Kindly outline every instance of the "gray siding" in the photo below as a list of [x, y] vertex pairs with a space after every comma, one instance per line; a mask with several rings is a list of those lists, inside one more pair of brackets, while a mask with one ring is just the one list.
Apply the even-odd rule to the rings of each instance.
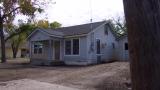
[[[88, 37], [87, 38], [87, 48], [88, 60], [89, 60], [93, 63], [97, 63], [97, 57], [98, 55], [96, 53], [96, 39], [100, 39], [101, 43], [101, 55], [100, 55], [102, 60], [105, 61], [111, 61], [109, 60], [114, 59], [115, 53], [115, 49], [113, 49], [112, 44], [112, 43], [116, 43], [115, 38], [110, 30], [108, 30], [108, 32], [107, 36], [104, 32], [105, 28], [104, 29], [104, 25], [101, 25], [101, 26], [94, 30], [93, 32], [89, 33]], [[93, 38], [94, 42], [94, 51], [92, 52], [90, 52], [91, 36], [92, 33], [94, 33], [94, 38], [93, 36], [94, 40]]]
[[30, 41], [38, 41], [49, 40], [51, 38], [49, 36], [40, 31], [36, 31], [32, 36], [30, 39]]
[[[64, 57], [63, 58], [66, 64], [80, 64], [86, 62], [87, 62], [87, 46], [86, 48], [87, 44], [87, 41], [85, 36], [81, 37], [76, 37], [79, 38], [80, 42], [79, 40], [80, 44], [80, 46], [79, 51], [80, 49], [79, 54], [80, 55], [66, 55], [64, 54]], [[63, 51], [65, 54], [65, 50], [63, 50]], [[70, 39], [74, 39], [72, 38], [67, 38]]]
[[128, 43], [128, 40], [126, 36], [125, 38], [121, 39], [118, 41], [117, 42], [116, 51], [116, 55], [118, 60], [127, 61], [129, 58], [129, 54], [128, 50], [125, 50], [125, 43]]

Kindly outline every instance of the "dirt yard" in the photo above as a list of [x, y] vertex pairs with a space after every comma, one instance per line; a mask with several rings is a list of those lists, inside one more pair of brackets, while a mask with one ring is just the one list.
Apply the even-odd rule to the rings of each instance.
[[128, 90], [127, 85], [130, 80], [129, 69], [129, 64], [126, 62], [116, 62], [103, 64], [88, 66], [32, 66], [28, 64], [27, 65], [28, 61], [27, 59], [19, 59], [15, 60], [9, 60], [8, 63], [4, 64], [0, 64], [0, 82], [8, 81], [13, 80], [25, 79], [29, 79], [38, 81], [45, 82], [52, 84], [56, 84], [74, 88], [76, 88], [84, 90]]

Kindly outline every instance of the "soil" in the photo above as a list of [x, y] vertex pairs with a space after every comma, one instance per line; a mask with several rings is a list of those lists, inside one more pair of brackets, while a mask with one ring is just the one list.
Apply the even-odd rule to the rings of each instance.
[[1, 82], [0, 86], [5, 86], [6, 83], [2, 83], [7, 81], [25, 79], [34, 80], [46, 83], [60, 85], [75, 88], [82, 90], [129, 90], [130, 86], [130, 78], [129, 63], [127, 62], [115, 62], [102, 64], [89, 66], [33, 66], [29, 64], [28, 63], [27, 59], [23, 60], [24, 59], [18, 59], [14, 60], [8, 60], [8, 62], [4, 64], [0, 64], [0, 82]]

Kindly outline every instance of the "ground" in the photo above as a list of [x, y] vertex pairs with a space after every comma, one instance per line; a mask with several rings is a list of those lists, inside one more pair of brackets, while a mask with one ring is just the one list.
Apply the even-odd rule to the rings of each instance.
[[[34, 80], [44, 82], [48, 82], [46, 83], [61, 85], [74, 88], [85, 90], [128, 90], [128, 83], [130, 82], [129, 67], [129, 63], [127, 62], [116, 62], [101, 64], [97, 65], [85, 66], [33, 66], [26, 63], [28, 63], [28, 59], [17, 59], [15, 60], [8, 60], [8, 63], [4, 64], [0, 64], [0, 82], [15, 80], [26, 79]], [[0, 87], [4, 85], [2, 84], [0, 84]]]

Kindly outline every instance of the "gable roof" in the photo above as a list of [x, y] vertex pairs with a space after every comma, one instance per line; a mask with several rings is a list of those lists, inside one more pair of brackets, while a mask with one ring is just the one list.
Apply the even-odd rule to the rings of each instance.
[[96, 29], [98, 27], [104, 24], [108, 23], [110, 23], [106, 21], [102, 21], [100, 22], [89, 23], [85, 24], [79, 25], [67, 27], [63, 27], [55, 29], [44, 29], [40, 28], [32, 32], [27, 39], [29, 39], [35, 32], [40, 31], [47, 34], [47, 35], [52, 36], [59, 36], [63, 37], [68, 36], [80, 35], [87, 34], [92, 31]]
[[[53, 34], [57, 33], [64, 36], [70, 36], [77, 35], [88, 34], [88, 33], [96, 28], [101, 25], [105, 23], [105, 21], [100, 21], [102, 22], [97, 22], [85, 24], [73, 26], [68, 27], [64, 27], [55, 29], [51, 29], [45, 30], [47, 29], [41, 29], [44, 31], [50, 34], [51, 34], [55, 35]], [[92, 30], [91, 28], [92, 26]]]

